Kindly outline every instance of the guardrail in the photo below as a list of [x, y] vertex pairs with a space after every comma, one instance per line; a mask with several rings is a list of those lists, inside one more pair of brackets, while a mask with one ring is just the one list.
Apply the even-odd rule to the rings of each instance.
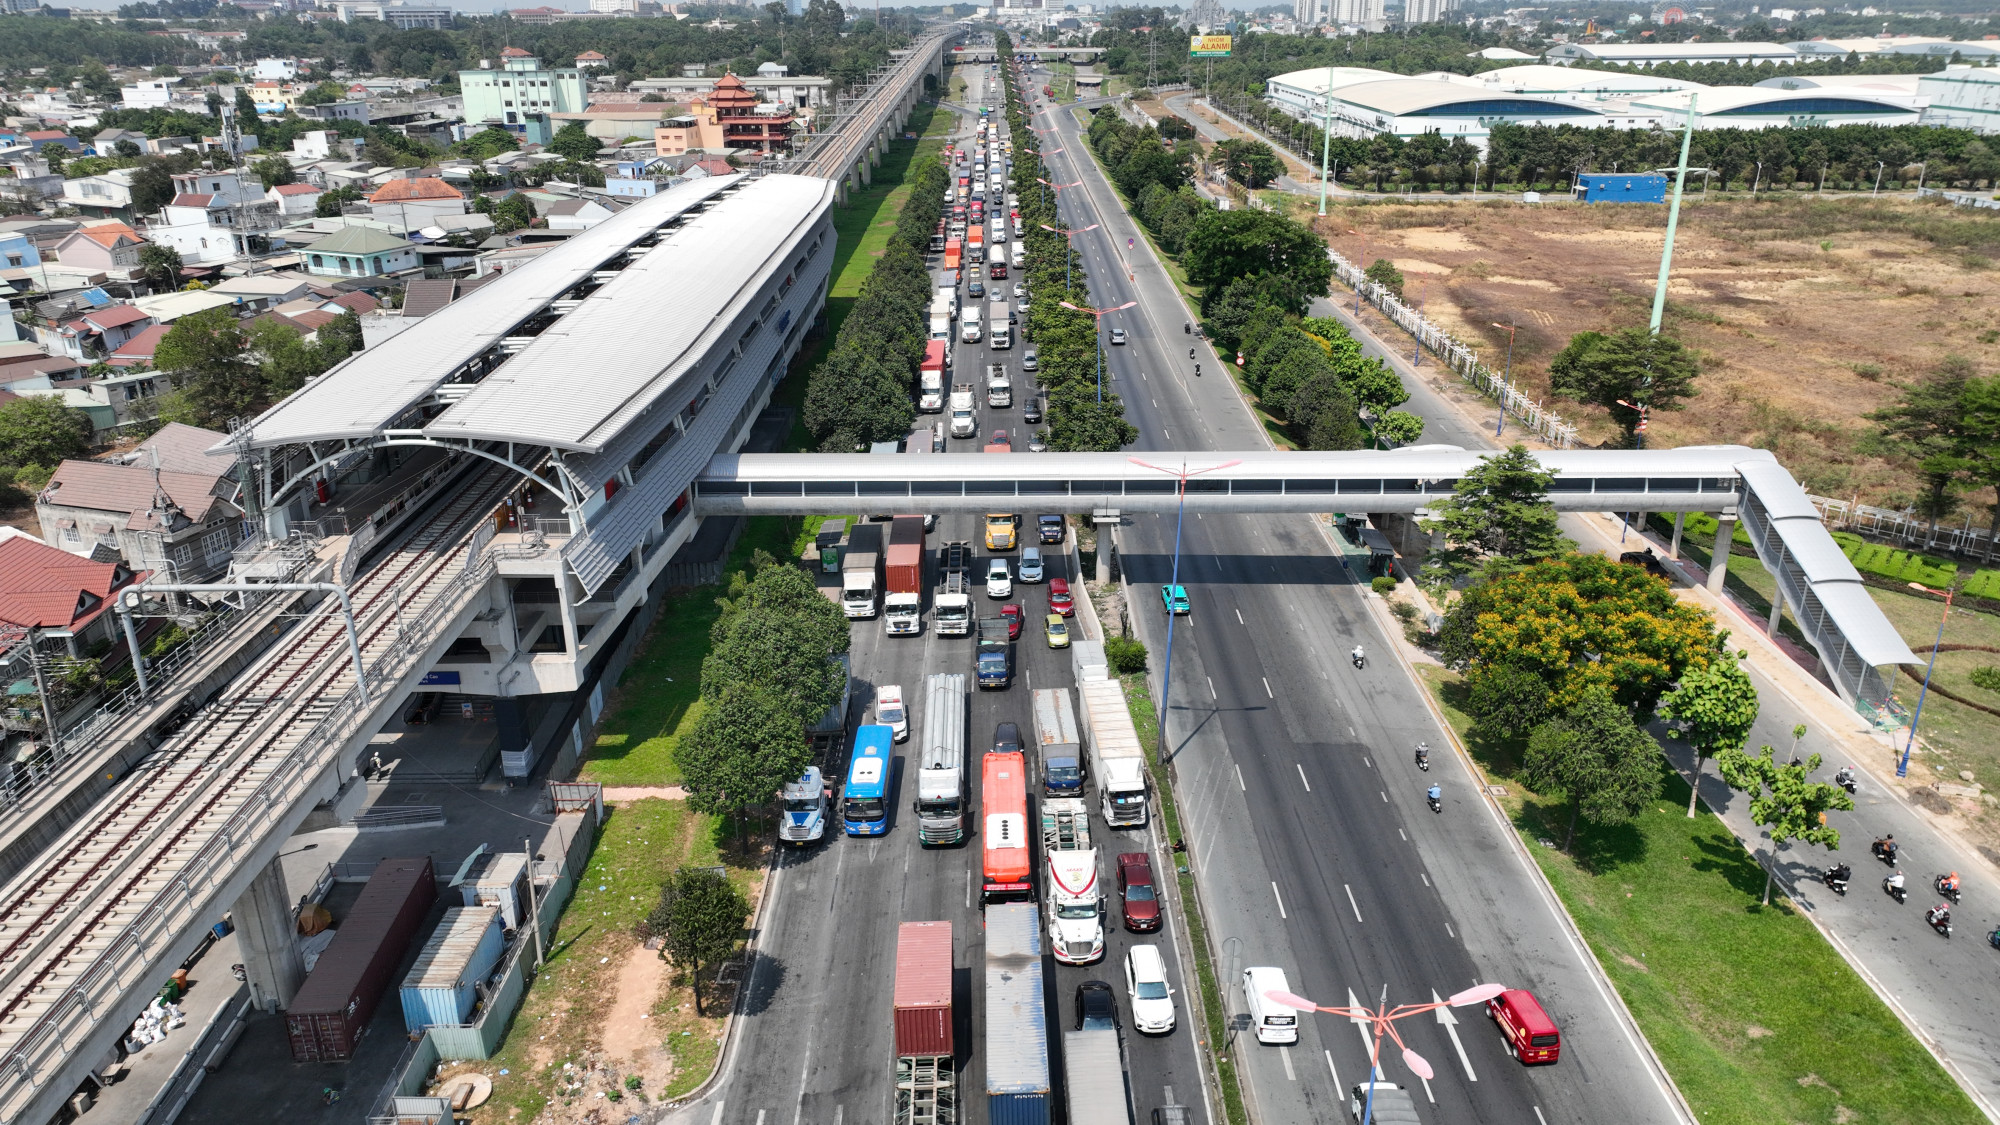
[[1385, 287], [1365, 277], [1364, 270], [1330, 247], [1327, 252], [1335, 267], [1337, 280], [1351, 287], [1377, 309], [1430, 350], [1451, 369], [1484, 394], [1499, 401], [1503, 409], [1557, 449], [1568, 449], [1577, 446], [1577, 428], [1529, 397], [1491, 369], [1479, 363], [1476, 352], [1408, 306]]
[[496, 569], [490, 557], [469, 557], [466, 566], [441, 587], [405, 630], [379, 652], [366, 672], [367, 695], [353, 682], [313, 727], [244, 798], [237, 809], [151, 898], [138, 906], [135, 916], [90, 959], [71, 984], [46, 999], [47, 1006], [14, 1047], [0, 1058], [0, 1121], [17, 1122], [48, 1081], [54, 1079], [103, 1016], [111, 1014], [129, 988], [159, 975], [159, 961], [172, 951], [176, 938], [208, 916], [232, 878], [324, 771], [326, 762], [366, 723], [376, 707], [392, 701], [391, 690], [420, 659], [427, 644], [479, 593]]
[[357, 814], [353, 821], [353, 827], [359, 831], [382, 830], [435, 826], [447, 823], [443, 806], [421, 805], [375, 806]]
[[1935, 188], [1920, 188], [1916, 191], [1919, 197], [1934, 197], [1941, 198], [1956, 205], [1983, 209], [2000, 210], [2000, 199], [1989, 197], [1982, 197], [1968, 193], [1953, 192]]

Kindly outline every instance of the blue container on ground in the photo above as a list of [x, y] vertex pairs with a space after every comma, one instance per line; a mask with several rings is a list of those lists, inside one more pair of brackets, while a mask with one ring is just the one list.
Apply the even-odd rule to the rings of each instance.
[[1659, 174], [1587, 174], [1577, 176], [1576, 198], [1583, 203], [1662, 203], [1666, 202], [1667, 177]]
[[476, 985], [492, 973], [504, 951], [504, 934], [500, 909], [490, 906], [448, 908], [400, 987], [406, 1029], [415, 1034], [430, 1026], [459, 1026], [465, 1024], [477, 1000]]
[[1049, 1024], [1044, 998], [1040, 916], [1034, 903], [1010, 903], [990, 905], [986, 911], [985, 1071], [990, 1125], [1048, 1125], [1050, 1118]]

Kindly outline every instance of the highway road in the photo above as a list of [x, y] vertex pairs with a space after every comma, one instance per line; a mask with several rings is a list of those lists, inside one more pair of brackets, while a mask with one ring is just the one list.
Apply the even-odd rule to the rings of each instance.
[[[1183, 532], [1181, 576], [1195, 610], [1175, 628], [1169, 732], [1190, 849], [1234, 1015], [1247, 1011], [1234, 976], [1246, 965], [1281, 966], [1297, 991], [1324, 1003], [1423, 1002], [1485, 980], [1531, 989], [1565, 1031], [1565, 1052], [1558, 1066], [1527, 1070], [1509, 1059], [1491, 1025], [1472, 1010], [1447, 1027], [1427, 1015], [1403, 1029], [1406, 1042], [1433, 1062], [1437, 1076], [1425, 1087], [1397, 1060], [1384, 1065], [1385, 1080], [1414, 1085], [1425, 1120], [1496, 1122], [1665, 1122], [1685, 1119], [1656, 1065], [1528, 865], [1518, 839], [1474, 789], [1471, 772], [1448, 752], [1435, 753], [1432, 773], [1420, 774], [1411, 761], [1415, 742], [1448, 747], [1420, 688], [1392, 654], [1380, 604], [1312, 520], [1278, 515], [1188, 519]], [[1158, 464], [1202, 466], [1201, 450], [1261, 448], [1262, 435], [1208, 347], [1197, 350], [1207, 377], [1191, 376], [1190, 337], [1172, 328], [1191, 315], [1084, 149], [1076, 119], [1066, 111], [1041, 116], [1058, 179], [1086, 183], [1063, 200], [1071, 226], [1104, 225], [1078, 241], [1098, 305], [1141, 302], [1118, 323], [1133, 334], [1131, 345], [1109, 349], [1112, 384], [1142, 434], [1132, 453]], [[1322, 1015], [1307, 1020], [1300, 1044], [1286, 1049], [1244, 1043], [1234, 1052], [1243, 1062], [1258, 1121], [1334, 1120], [1341, 1089], [1365, 1077], [1368, 1056], [1358, 1028]], [[1175, 533], [1172, 517], [1137, 517], [1119, 535], [1123, 564], [1135, 590], [1135, 614], [1158, 666], [1164, 655], [1165, 623], [1147, 593], [1169, 578]], [[1445, 789], [1444, 813], [1430, 814], [1422, 791], [1434, 779]], [[1359, 642], [1372, 657], [1365, 671], [1352, 670], [1343, 655]]]
[[[902, 921], [949, 920], [954, 926], [961, 1122], [985, 1125], [983, 1022], [984, 959], [978, 884], [981, 854], [977, 835], [958, 848], [921, 848], [909, 809], [914, 797], [912, 762], [922, 737], [924, 675], [953, 670], [973, 676], [971, 639], [939, 636], [926, 632], [918, 637], [886, 637], [879, 619], [856, 622], [852, 657], [856, 693], [849, 726], [871, 720], [876, 686], [899, 684], [913, 711], [913, 740], [897, 746], [898, 782], [891, 804], [897, 818], [886, 836], [864, 839], [832, 835], [820, 846], [781, 855], [773, 875], [744, 1006], [719, 1079], [708, 1092], [673, 1117], [691, 1125], [832, 1125], [893, 1121], [891, 1007], [896, 927]], [[1142, 1122], [1161, 1104], [1187, 1104], [1200, 1125], [1209, 1124], [1190, 1017], [1184, 1007], [1175, 1032], [1155, 1039], [1130, 1032], [1121, 960], [1135, 940], [1157, 943], [1168, 956], [1180, 999], [1196, 994], [1183, 978], [1177, 919], [1157, 934], [1130, 935], [1118, 925], [1115, 901], [1107, 914], [1107, 954], [1098, 964], [1072, 968], [1044, 958], [1052, 1027], [1073, 1027], [1073, 992], [1083, 980], [1102, 979], [1115, 985], [1128, 1026], [1125, 1039], [1134, 1111]], [[1047, 611], [1047, 586], [1017, 584], [1012, 601], [1023, 605], [1028, 620], [1016, 649], [1020, 672], [1009, 690], [971, 693], [967, 739], [976, 809], [977, 759], [1003, 720], [1033, 732], [1029, 690], [1074, 686], [1069, 653], [1047, 648], [1040, 624]], [[992, 362], [1008, 362], [1016, 380], [1016, 405], [1000, 411], [980, 406], [978, 437], [949, 442], [953, 451], [975, 451], [996, 427], [1023, 436], [1021, 347], [995, 351], [981, 344], [955, 344], [960, 379]], [[1154, 829], [1112, 831], [1092, 815], [1104, 879], [1118, 851], [1153, 851], [1157, 870], [1171, 869]], [[975, 516], [945, 516], [927, 539], [931, 551], [947, 540], [971, 540], [981, 566], [988, 557]], [[1049, 577], [1073, 577], [1073, 543], [1067, 542], [1050, 557]], [[966, 68], [973, 82], [966, 100], [976, 106], [984, 92], [975, 68]], [[976, 597], [976, 612], [991, 616], [1003, 602]], [[844, 777], [844, 760], [828, 763], [831, 778]], [[1060, 1076], [1060, 1055], [1052, 1044], [1051, 1065]], [[943, 415], [919, 415], [919, 424], [936, 423]], [[968, 138], [977, 113], [960, 130]]]

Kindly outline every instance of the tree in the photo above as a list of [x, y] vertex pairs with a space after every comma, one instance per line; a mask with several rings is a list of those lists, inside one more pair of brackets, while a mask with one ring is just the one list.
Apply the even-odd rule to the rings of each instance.
[[1530, 736], [1524, 760], [1524, 778], [1532, 789], [1546, 795], [1567, 797], [1571, 806], [1563, 850], [1570, 850], [1579, 816], [1603, 827], [1623, 823], [1637, 815], [1658, 793], [1659, 779], [1656, 744], [1633, 720], [1630, 712], [1614, 701], [1606, 690], [1593, 688], [1563, 715], [1539, 725]]
[[140, 266], [154, 287], [163, 291], [177, 289], [183, 262], [178, 250], [173, 247], [157, 243], [148, 242], [140, 247], [139, 258]]
[[1632, 442], [1643, 415], [1627, 403], [1648, 407], [1652, 411], [1679, 411], [1685, 399], [1694, 397], [1698, 365], [1695, 358], [1676, 340], [1637, 329], [1623, 329], [1607, 334], [1590, 331], [1578, 333], [1550, 363], [1551, 390], [1557, 395], [1606, 409], [1625, 432], [1628, 444]]
[[502, 234], [531, 226], [537, 216], [532, 204], [527, 197], [516, 192], [495, 204], [493, 214], [496, 230]]
[[1228, 176], [1253, 189], [1273, 181], [1283, 174], [1284, 165], [1269, 146], [1259, 141], [1238, 137], [1219, 142], [1210, 152], [1211, 159], [1223, 168]]
[[1392, 292], [1398, 299], [1402, 299], [1405, 276], [1389, 259], [1377, 258], [1364, 272], [1367, 278]]
[[178, 320], [160, 342], [154, 355], [157, 366], [168, 374], [186, 414], [211, 428], [225, 428], [231, 418], [242, 416], [265, 398], [261, 369], [246, 356], [248, 340], [241, 324], [226, 306], [191, 314]]
[[1421, 437], [1425, 424], [1420, 416], [1405, 411], [1390, 411], [1378, 418], [1373, 427], [1374, 436], [1389, 447], [1413, 443]]
[[[1951, 511], [1962, 476], [1977, 463], [1982, 448], [1991, 448], [1991, 439], [1971, 428], [1970, 423], [1991, 423], [1993, 416], [1983, 411], [1987, 391], [1979, 385], [1973, 363], [1962, 356], [1948, 355], [1917, 381], [1905, 387], [1895, 404], [1865, 416], [1881, 427], [1869, 443], [1877, 452], [1912, 464], [1926, 481], [1926, 490], [1919, 507], [1928, 518], [1934, 535], [1939, 519]], [[1982, 408], [1977, 415], [1968, 414], [1968, 407]]]
[[1989, 539], [2000, 542], [2000, 375], [1969, 380], [1961, 394], [1960, 407], [1968, 474], [1995, 491], [1996, 501], [1992, 509], [1993, 519], [1989, 529]]
[[736, 681], [709, 702], [674, 749], [675, 764], [681, 769], [690, 804], [696, 811], [714, 815], [737, 811], [765, 803], [786, 784], [798, 777], [811, 762], [811, 751], [804, 734], [804, 725], [786, 700], [756, 685]]
[[734, 953], [751, 906], [740, 890], [722, 873], [712, 868], [681, 868], [662, 887], [660, 901], [647, 918], [648, 930], [663, 939], [663, 954], [674, 964], [689, 971], [698, 1016], [701, 1012], [700, 965], [718, 962]]
[[[1809, 776], [1820, 767], [1821, 757], [1817, 752], [1798, 765], [1778, 765], [1773, 748], [1766, 744], [1755, 758], [1740, 747], [1721, 749], [1715, 756], [1719, 771], [1731, 787], [1749, 795], [1752, 822], [1764, 827], [1774, 847], [1798, 839], [1836, 851], [1841, 834], [1825, 820], [1829, 811], [1851, 811], [1855, 806], [1848, 794], [1837, 784], [1812, 781]], [[1766, 865], [1767, 876], [1762, 902], [1768, 906], [1773, 873]]]
[[1253, 279], [1269, 302], [1294, 315], [1304, 314], [1312, 299], [1325, 295], [1333, 272], [1324, 242], [1307, 227], [1276, 213], [1261, 210], [1207, 211], [1189, 231], [1181, 260], [1191, 282], [1204, 290], [1204, 309], [1237, 278]]
[[15, 469], [31, 466], [53, 469], [60, 461], [84, 457], [89, 449], [92, 427], [88, 414], [66, 405], [56, 396], [26, 395], [0, 406], [0, 467]]
[[841, 610], [817, 590], [811, 579], [794, 565], [764, 566], [750, 583], [738, 612], [712, 636], [713, 646], [701, 669], [702, 695], [711, 702], [720, 698], [731, 684], [750, 684], [785, 702], [799, 728], [818, 719], [838, 701], [846, 687], [846, 670], [830, 657], [848, 650], [851, 639], [847, 620]]
[[295, 104], [303, 106], [313, 106], [329, 104], [345, 100], [348, 96], [348, 89], [339, 83], [330, 80], [321, 82], [298, 96]]
[[1557, 514], [1546, 495], [1556, 473], [1543, 468], [1526, 447], [1518, 442], [1502, 453], [1489, 455], [1457, 481], [1451, 497], [1430, 505], [1437, 518], [1421, 524], [1426, 531], [1444, 533], [1447, 548], [1433, 553], [1426, 566], [1454, 579], [1474, 572], [1490, 558], [1517, 566], [1564, 554], [1575, 546], [1560, 533]]
[[1361, 428], [1355, 403], [1336, 375], [1322, 373], [1311, 378], [1293, 394], [1285, 406], [1289, 427], [1306, 449], [1333, 451], [1361, 449], [1367, 445], [1367, 436]]
[[47, 164], [51, 175], [63, 175], [66, 163], [73, 153], [62, 143], [52, 141], [41, 145], [40, 154]]
[[1641, 713], [1651, 712], [1670, 684], [1724, 654], [1723, 639], [1705, 610], [1678, 600], [1666, 583], [1640, 569], [1598, 555], [1570, 554], [1541, 561], [1470, 588], [1451, 606], [1439, 635], [1441, 654], [1448, 664], [1465, 667], [1472, 685], [1502, 663], [1532, 670], [1548, 685], [1554, 710], [1571, 706], [1593, 687], [1605, 687], [1620, 704]]
[[459, 154], [481, 160], [487, 160], [505, 153], [518, 150], [519, 142], [515, 135], [497, 126], [491, 126], [454, 145], [453, 149]]
[[582, 122], [572, 121], [565, 125], [551, 139], [545, 149], [572, 161], [587, 162], [595, 159], [601, 147], [599, 140], [591, 136]]
[[1505, 663], [1491, 667], [1487, 674], [1470, 681], [1468, 685], [1467, 712], [1474, 718], [1473, 734], [1481, 738], [1515, 738], [1531, 732], [1549, 718], [1551, 700], [1547, 684], [1533, 670]]
[[291, 163], [280, 156], [274, 155], [255, 162], [250, 170], [267, 191], [278, 186], [297, 182], [297, 174]]
[[1694, 818], [1703, 757], [1717, 757], [1725, 750], [1741, 750], [1759, 714], [1757, 693], [1749, 678], [1737, 662], [1718, 658], [1705, 667], [1683, 675], [1678, 689], [1664, 701], [1664, 712], [1682, 728], [1682, 734], [1695, 753], [1687, 817]]
[[239, 85], [234, 92], [234, 106], [238, 129], [245, 130], [255, 128], [259, 119], [258, 111], [250, 90], [246, 87]]

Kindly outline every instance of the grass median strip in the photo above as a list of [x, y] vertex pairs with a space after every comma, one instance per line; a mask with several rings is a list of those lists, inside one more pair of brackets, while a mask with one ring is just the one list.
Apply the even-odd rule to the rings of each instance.
[[1573, 851], [1566, 854], [1547, 842], [1562, 837], [1568, 806], [1527, 791], [1517, 778], [1520, 745], [1468, 739], [1471, 718], [1457, 707], [1460, 678], [1432, 665], [1419, 671], [1486, 777], [1506, 784], [1501, 803], [1679, 1089], [1705, 1125], [1754, 1125], [1793, 1121], [1972, 1123], [1985, 1120], [1957, 1085], [1803, 915], [1782, 897], [1762, 908], [1763, 872], [1723, 823], [1710, 814], [1686, 818], [1687, 784], [1662, 761], [1663, 792], [1637, 820], [1615, 827], [1579, 826]]

